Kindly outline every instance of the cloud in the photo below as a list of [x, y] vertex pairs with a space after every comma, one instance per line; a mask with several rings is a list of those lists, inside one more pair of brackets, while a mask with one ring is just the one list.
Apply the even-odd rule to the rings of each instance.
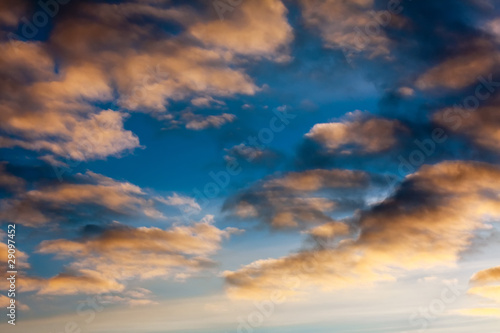
[[472, 309], [468, 309], [458, 310], [458, 313], [462, 315], [468, 316], [479, 317], [500, 317], [500, 309], [496, 308], [474, 308]]
[[34, 291], [37, 290], [37, 295], [62, 295], [85, 294], [98, 294], [112, 292], [120, 292], [124, 290], [124, 285], [111, 278], [109, 278], [98, 272], [90, 270], [82, 270], [81, 272], [73, 273], [62, 273], [48, 279], [28, 277], [23, 277], [19, 287], [22, 292]]
[[[78, 174], [74, 183], [57, 183], [53, 185], [48, 185], [20, 193], [11, 198], [0, 200], [0, 220], [12, 222], [33, 227], [38, 227], [52, 221], [58, 222], [69, 219], [83, 212], [79, 208], [92, 206], [106, 209], [113, 213], [128, 215], [142, 214], [152, 218], [165, 218], [162, 214], [154, 208], [153, 202], [139, 187], [127, 182], [119, 182], [110, 178], [88, 171], [84, 175]], [[101, 212], [99, 214], [103, 219], [107, 216]], [[87, 210], [84, 214], [91, 213]]]
[[480, 284], [478, 285], [494, 282], [499, 282], [500, 280], [500, 266], [484, 270], [477, 273], [471, 278], [471, 282], [474, 284]]
[[385, 14], [381, 11], [375, 11], [375, 4], [373, 0], [364, 0], [348, 1], [330, 0], [324, 1], [312, 0], [301, 0], [302, 14], [307, 25], [319, 31], [324, 41], [325, 45], [331, 48], [335, 48], [342, 49], [345, 55], [349, 56], [353, 53], [361, 52], [370, 57], [389, 55], [390, 41], [384, 30], [384, 25], [379, 24], [381, 17], [384, 22], [388, 18], [382, 18], [380, 15], [389, 15], [389, 20], [387, 24], [398, 24], [401, 18], [386, 11]]
[[311, 229], [306, 232], [314, 237], [326, 239], [332, 239], [339, 236], [344, 236], [349, 235], [350, 231], [349, 225], [344, 223], [338, 222], [330, 222]]
[[271, 58], [277, 60], [287, 60], [287, 47], [293, 39], [292, 29], [287, 20], [287, 10], [284, 4], [279, 0], [256, 0], [254, 1], [245, 1], [232, 10], [231, 13], [225, 15], [223, 20], [212, 20], [208, 22], [202, 22], [195, 24], [188, 29], [190, 33], [206, 45], [221, 48], [236, 53], [245, 55]]
[[5, 43], [4, 57], [0, 64], [0, 70], [11, 80], [2, 84], [4, 89], [0, 94], [0, 98], [3, 102], [0, 108], [0, 132], [0, 147], [10, 147], [19, 146], [31, 150], [49, 152], [58, 156], [76, 160], [102, 159], [110, 155], [117, 155], [124, 151], [133, 149], [139, 146], [139, 140], [132, 132], [124, 130], [123, 125], [125, 114], [110, 110], [100, 110], [88, 103], [99, 101], [109, 101], [112, 97], [112, 90], [109, 80], [101, 70], [88, 63], [61, 68], [58, 74], [54, 73], [55, 63], [44, 44], [38, 42], [17, 42], [13, 43]]
[[224, 113], [220, 115], [212, 115], [208, 116], [196, 115], [191, 112], [187, 112], [183, 114], [183, 118], [186, 122], [186, 128], [194, 130], [200, 130], [208, 128], [219, 128], [225, 124], [232, 122], [236, 119], [236, 115]]
[[94, 294], [113, 292], [121, 292], [125, 290], [127, 280], [134, 279], [143, 280], [155, 278], [167, 278], [174, 277], [181, 273], [186, 277], [214, 265], [213, 261], [208, 257], [219, 249], [222, 241], [241, 231], [234, 228], [219, 229], [206, 220], [187, 226], [182, 225], [164, 229], [149, 227], [134, 228], [118, 224], [106, 229], [95, 235], [74, 240], [60, 239], [43, 241], [38, 248], [38, 252], [44, 254], [54, 254], [58, 258], [69, 259], [73, 262], [66, 267], [67, 272], [62, 273], [47, 279], [30, 277], [22, 287], [22, 291], [37, 290], [39, 295], [66, 295], [83, 293]]
[[126, 290], [120, 295], [116, 294], [110, 295], [102, 295], [98, 298], [102, 304], [111, 303], [113, 304], [122, 303], [126, 304], [131, 307], [136, 307], [155, 304], [159, 303], [151, 299], [154, 295], [151, 295], [151, 291], [144, 288], [136, 288], [132, 290]]
[[270, 160], [277, 157], [277, 154], [270, 150], [260, 148], [260, 147], [246, 145], [245, 143], [241, 143], [232, 147], [228, 149], [224, 149], [226, 153], [224, 159], [228, 162], [240, 158], [245, 160], [248, 162], [262, 162], [266, 160]]
[[[358, 212], [354, 217], [346, 220], [352, 230], [348, 237], [340, 232], [340, 241], [336, 236], [335, 241], [319, 237], [314, 247], [277, 259], [260, 260], [234, 271], [225, 273], [229, 295], [240, 298], [255, 298], [268, 297], [270, 292], [276, 291], [285, 296], [298, 295], [312, 286], [328, 290], [373, 283], [377, 281], [392, 280], [410, 270], [426, 269], [438, 266], [454, 266], [462, 252], [470, 246], [474, 231], [485, 227], [484, 216], [500, 216], [500, 203], [498, 196], [500, 169], [491, 165], [473, 162], [444, 162], [433, 166], [424, 166], [417, 172], [407, 177], [393, 196], [367, 210]], [[284, 283], [291, 278], [293, 283]]]
[[282, 187], [287, 190], [298, 191], [303, 191], [307, 192], [330, 188], [346, 188], [362, 186], [367, 184], [369, 179], [367, 174], [361, 171], [356, 171], [336, 169], [330, 170], [317, 169], [315, 170], [309, 170], [301, 172], [291, 172], [280, 178], [273, 179], [266, 182], [265, 181], [264, 188]]
[[428, 90], [437, 88], [460, 89], [464, 88], [476, 82], [479, 76], [484, 76], [491, 73], [493, 69], [497, 66], [499, 59], [499, 54], [488, 42], [482, 41], [477, 41], [475, 45], [468, 45], [469, 49], [463, 51], [454, 57], [450, 57], [427, 71], [418, 78], [415, 85], [422, 90]]
[[[122, 66], [116, 68], [116, 80], [121, 94], [118, 103], [126, 109], [140, 111], [147, 111], [155, 113], [167, 111], [168, 101], [178, 101], [192, 97], [197, 98], [209, 95], [221, 97], [230, 96], [237, 94], [253, 95], [259, 90], [248, 76], [241, 69], [229, 67], [229, 62], [234, 59], [232, 55], [204, 49], [173, 41], [168, 41], [158, 45], [156, 50], [149, 52], [145, 51], [141, 54], [131, 55], [123, 60]], [[156, 65], [158, 69], [154, 69]]]
[[[7, 236], [8, 234], [0, 230], [0, 241], [2, 241], [0, 244], [0, 263], [6, 268], [9, 260], [8, 256], [9, 252], [8, 244], [8, 240], [13, 238]], [[28, 261], [29, 255], [22, 251], [16, 246], [16, 251], [15, 255], [16, 265], [19, 268], [27, 269], [31, 267]]]
[[440, 110], [433, 115], [433, 119], [436, 123], [454, 133], [463, 135], [471, 139], [476, 145], [496, 152], [500, 147], [499, 141], [500, 139], [500, 133], [498, 129], [500, 125], [500, 116], [498, 115], [499, 99], [497, 95], [490, 100], [477, 108], [469, 108], [462, 106], [451, 107]]
[[225, 103], [221, 101], [215, 99], [211, 97], [198, 97], [191, 100], [191, 104], [192, 104], [199, 107], [209, 107], [213, 104], [220, 105], [225, 105]]
[[25, 12], [27, 6], [24, 1], [14, 0], [5, 0], [0, 3], [0, 24], [12, 27], [15, 27], [19, 22]]
[[[341, 192], [346, 189], [364, 188], [371, 182], [367, 174], [361, 171], [339, 170], [324, 170], [319, 169], [300, 172], [292, 172], [280, 177], [268, 179], [240, 193], [233, 198], [228, 199], [224, 205], [223, 210], [228, 211], [240, 218], [256, 218], [263, 221], [276, 229], [287, 228], [307, 227], [319, 223], [333, 221], [329, 214], [334, 211], [342, 208], [346, 195]], [[331, 192], [327, 195], [323, 193], [316, 193], [323, 190]]]
[[[139, 140], [132, 132], [123, 130], [123, 120], [127, 115], [107, 109], [97, 114], [93, 114], [88, 118], [77, 118], [70, 116], [64, 116], [47, 113], [36, 117], [25, 118], [17, 117], [9, 121], [23, 127], [21, 131], [26, 138], [32, 136], [29, 140], [3, 138], [0, 142], [0, 147], [8, 147], [19, 146], [29, 150], [42, 151], [49, 151], [57, 156], [80, 161], [105, 158], [110, 155], [117, 155], [125, 151], [130, 151], [139, 146]], [[34, 129], [37, 124], [47, 124], [52, 121], [59, 122], [60, 128], [48, 133], [43, 133]], [[59, 137], [61, 141], [55, 142], [50, 138], [55, 135]], [[14, 131], [13, 126], [9, 126], [9, 131]], [[61, 162], [51, 157], [56, 163]]]
[[[473, 275], [470, 281], [471, 283], [471, 287], [468, 292], [468, 294], [490, 300], [500, 305], [500, 266], [480, 271]], [[471, 308], [469, 309], [463, 309], [458, 311], [460, 314], [468, 316], [493, 317], [500, 317], [500, 310], [497, 308]]]
[[[188, 99], [210, 98], [243, 94], [253, 95], [258, 89], [242, 69], [232, 65], [236, 61], [234, 52], [201, 46], [189, 36], [190, 23], [194, 25], [203, 18], [190, 6], [173, 7], [168, 4], [164, 5], [148, 3], [136, 4], [119, 3], [114, 5], [100, 4], [97, 9], [93, 6], [82, 4], [72, 19], [65, 20], [56, 27], [53, 34], [53, 41], [72, 62], [91, 55], [95, 60], [95, 66], [109, 73], [110, 79], [116, 83], [119, 95], [116, 103], [129, 110], [148, 112], [155, 114], [165, 113], [170, 102]], [[165, 22], [181, 22], [185, 30], [176, 37], [163, 36], [155, 33], [160, 28], [153, 23], [149, 26], [137, 24], [130, 16], [159, 16], [160, 12]]]
[[176, 193], [174, 193], [170, 196], [165, 197], [167, 198], [158, 197], [154, 198], [158, 201], [166, 205], [173, 206], [187, 206], [191, 209], [197, 211], [201, 211], [201, 207], [200, 206], [196, 201], [195, 199], [187, 196], [183, 196]]
[[11, 191], [18, 192], [16, 191], [20, 191], [25, 188], [25, 183], [24, 179], [15, 176], [7, 172], [5, 167], [6, 163], [0, 163], [0, 188], [5, 188]]
[[[0, 307], [5, 308], [11, 304], [11, 298], [6, 297], [8, 296], [0, 295]], [[25, 305], [26, 304], [20, 303], [17, 299], [15, 305], [19, 310], [26, 311], [30, 310], [29, 306]]]
[[402, 87], [398, 89], [398, 91], [399, 93], [404, 96], [409, 97], [413, 96], [415, 92], [414, 89], [413, 89], [409, 87]]
[[[212, 127], [217, 128], [234, 120], [235, 116], [227, 113], [208, 116], [172, 112], [168, 109], [172, 102], [190, 100], [197, 106], [223, 105], [217, 98], [241, 94], [252, 95], [260, 90], [242, 67], [250, 60], [246, 56], [256, 59], [263, 57], [279, 60], [287, 57], [286, 49], [292, 38], [292, 30], [286, 19], [287, 9], [279, 0], [264, 0], [243, 4], [224, 21], [209, 17], [194, 6], [155, 2], [127, 2], [91, 4], [85, 2], [74, 4], [58, 15], [47, 39], [43, 41], [22, 41], [2, 42], [3, 55], [0, 61], [0, 73], [10, 78], [0, 85], [0, 147], [18, 147], [41, 152], [55, 164], [62, 163], [59, 159], [86, 160], [103, 159], [109, 156], [119, 156], [140, 146], [137, 136], [124, 128], [126, 113], [115, 110], [100, 109], [97, 104], [113, 104], [129, 111], [147, 112], [159, 119], [183, 124], [189, 129], [199, 130]], [[0, 21], [8, 25], [17, 25], [16, 16], [27, 8], [27, 3], [19, 1], [19, 6], [10, 1], [0, 17]], [[177, 35], [162, 34], [165, 24], [178, 25], [181, 30]], [[140, 24], [147, 18], [151, 24]]]
[[490, 33], [492, 33], [498, 43], [500, 43], [500, 19], [496, 19], [489, 21], [486, 25], [485, 30]]
[[345, 118], [338, 122], [322, 123], [314, 125], [312, 129], [304, 136], [319, 143], [333, 153], [350, 154], [354, 153], [361, 154], [378, 153], [389, 149], [393, 147], [397, 144], [397, 132], [407, 130], [403, 125], [396, 120], [393, 120], [375, 117], [367, 113], [357, 111], [352, 113], [348, 113]]

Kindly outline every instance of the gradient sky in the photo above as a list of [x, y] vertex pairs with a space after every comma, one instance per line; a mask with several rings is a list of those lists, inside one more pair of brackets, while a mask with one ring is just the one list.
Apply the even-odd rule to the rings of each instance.
[[0, 239], [0, 261], [7, 266], [7, 226], [15, 222], [18, 267], [17, 326], [7, 325], [8, 283], [1, 284], [2, 332], [48, 332], [142, 333], [165, 332], [254, 332], [439, 333], [498, 332], [500, 317], [500, 191], [500, 10], [495, 0], [426, 1], [398, 0], [127, 0], [0, 0]]

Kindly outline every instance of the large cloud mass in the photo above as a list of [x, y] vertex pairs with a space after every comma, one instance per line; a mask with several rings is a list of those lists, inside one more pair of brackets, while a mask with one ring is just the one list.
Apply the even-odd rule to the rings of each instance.
[[[356, 285], [380, 280], [393, 279], [407, 270], [428, 268], [440, 265], [454, 265], [462, 252], [470, 245], [475, 230], [485, 227], [483, 219], [486, 215], [496, 217], [500, 216], [500, 203], [498, 196], [500, 169], [485, 164], [461, 162], [447, 162], [432, 166], [424, 166], [416, 173], [409, 176], [393, 196], [368, 210], [360, 212], [355, 220], [350, 222], [354, 230], [350, 237], [345, 236], [345, 229], [336, 227], [340, 232], [317, 233], [319, 247], [281, 258], [257, 261], [234, 272], [225, 272], [230, 294], [236, 297], [249, 298], [268, 297], [270, 292], [279, 291], [288, 295], [306, 289], [312, 285], [326, 289], [342, 288], [347, 285]], [[299, 283], [296, 287], [284, 286], [283, 281], [292, 275]], [[337, 236], [341, 236], [340, 243]]]

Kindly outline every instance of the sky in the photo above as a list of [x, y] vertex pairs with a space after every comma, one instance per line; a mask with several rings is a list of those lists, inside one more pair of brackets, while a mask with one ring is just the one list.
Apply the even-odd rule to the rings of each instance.
[[[500, 317], [500, 142], [500, 8], [495, 0], [211, 0], [187, 1], [165, 0], [0, 0], [0, 239], [2, 332], [95, 333], [225, 332], [308, 333], [441, 333], [498, 332]], [[9, 281], [9, 244], [15, 245], [15, 296]], [[10, 318], [12, 299], [15, 303], [15, 322]]]

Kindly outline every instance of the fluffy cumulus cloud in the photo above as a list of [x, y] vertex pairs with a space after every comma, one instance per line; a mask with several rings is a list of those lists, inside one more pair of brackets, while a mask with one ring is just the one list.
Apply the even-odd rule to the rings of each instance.
[[321, 228], [310, 231], [317, 243], [316, 247], [277, 259], [260, 260], [235, 271], [225, 273], [229, 294], [235, 297], [246, 298], [269, 297], [270, 292], [277, 291], [285, 295], [297, 294], [314, 286], [328, 290], [393, 279], [403, 274], [408, 270], [423, 269], [439, 266], [454, 265], [462, 252], [470, 246], [475, 230], [487, 227], [484, 217], [498, 217], [500, 213], [500, 201], [498, 195], [500, 169], [486, 164], [470, 162], [446, 162], [431, 166], [424, 166], [417, 172], [407, 177], [393, 196], [367, 210], [358, 212], [353, 219], [340, 222], [349, 224], [351, 231], [347, 233], [347, 227], [333, 221]]
[[477, 296], [482, 299], [486, 299], [493, 304], [489, 307], [474, 308], [459, 310], [459, 313], [470, 316], [493, 317], [500, 317], [500, 310], [497, 305], [500, 304], [500, 266], [488, 269], [476, 273], [471, 279], [471, 287], [468, 292], [469, 295]]
[[369, 176], [365, 173], [360, 171], [340, 170], [326, 170], [319, 169], [300, 172], [292, 172], [278, 178], [273, 178], [262, 182], [228, 200], [225, 204], [224, 209], [241, 218], [260, 219], [274, 228], [305, 228], [321, 223], [334, 221], [329, 214], [334, 211], [342, 209], [344, 205], [350, 204], [344, 200], [346, 196], [343, 190], [357, 188], [366, 188], [370, 181]]
[[0, 203], [0, 221], [12, 222], [33, 227], [39, 227], [51, 221], [60, 222], [75, 218], [83, 212], [78, 208], [87, 207], [87, 212], [83, 215], [90, 214], [92, 206], [100, 212], [99, 216], [104, 217], [110, 214], [103, 214], [103, 210], [111, 214], [130, 215], [142, 214], [152, 218], [165, 218], [154, 206], [154, 200], [147, 195], [142, 189], [128, 182], [120, 182], [104, 176], [88, 171], [85, 175], [79, 174], [73, 183], [58, 183], [51, 185], [46, 185], [16, 193], [13, 197], [2, 199]]
[[165, 229], [150, 227], [144, 227], [134, 228], [119, 224], [101, 230], [97, 233], [74, 240], [60, 239], [43, 241], [38, 248], [38, 252], [42, 254], [53, 254], [62, 259], [68, 259], [72, 261], [64, 272], [50, 278], [25, 277], [21, 287], [23, 291], [37, 290], [38, 295], [64, 295], [84, 293], [89, 294], [96, 294], [114, 292], [120, 293], [126, 289], [126, 281], [133, 279], [142, 280], [157, 278], [177, 278], [184, 279], [202, 270], [213, 266], [214, 262], [210, 258], [220, 247], [223, 240], [240, 231], [234, 228], [220, 229], [213, 225], [210, 218], [190, 225], [180, 225]]
[[347, 114], [344, 118], [337, 122], [323, 123], [317, 124], [304, 136], [319, 143], [332, 153], [348, 154], [357, 153], [366, 154], [382, 152], [395, 146], [398, 142], [397, 138], [398, 132], [406, 131], [406, 129], [401, 123], [396, 120], [375, 117], [369, 114], [358, 111]]

